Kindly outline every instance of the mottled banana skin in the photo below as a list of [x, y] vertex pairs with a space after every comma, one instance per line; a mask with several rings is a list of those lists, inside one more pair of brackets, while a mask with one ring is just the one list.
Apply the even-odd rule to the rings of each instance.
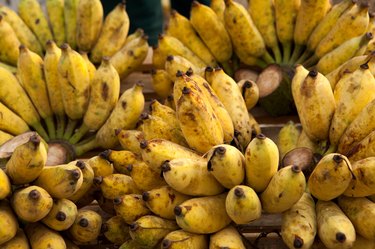
[[151, 72], [152, 76], [152, 85], [154, 90], [160, 97], [165, 98], [172, 93], [173, 87], [173, 82], [169, 75], [165, 70], [161, 69], [156, 69]]
[[43, 218], [42, 222], [50, 228], [56, 231], [60, 231], [67, 230], [74, 222], [76, 218], [77, 214], [77, 206], [71, 201], [67, 199], [57, 199], [56, 201], [55, 199], [52, 208], [48, 214], [48, 215]]
[[162, 244], [162, 248], [175, 249], [191, 248], [200, 249], [206, 249], [207, 247], [208, 241], [208, 237], [205, 235], [200, 235], [187, 232], [183, 230], [177, 230], [171, 232], [166, 235], [162, 241], [161, 246]]
[[128, 194], [134, 194], [141, 193], [141, 191], [136, 187], [135, 183], [131, 177], [126, 175], [116, 173], [103, 177], [96, 177], [94, 180], [94, 184], [100, 186], [100, 188], [104, 197], [108, 199], [112, 199], [112, 200], [117, 197]]
[[75, 221], [73, 225], [69, 228], [69, 232], [72, 237], [75, 241], [82, 242], [82, 243], [92, 241], [96, 239], [99, 235], [101, 230], [102, 224], [102, 218], [97, 212], [90, 210], [79, 210]]
[[65, 30], [65, 26], [64, 5], [64, 0], [47, 0], [46, 3], [46, 8], [48, 16], [49, 22], [50, 23], [54, 39], [57, 45], [60, 46], [64, 43], [66, 42]]
[[126, 241], [130, 239], [129, 231], [129, 227], [120, 216], [114, 216], [109, 219], [103, 223], [102, 228], [103, 233], [106, 238], [111, 242], [116, 245], [120, 245], [124, 243]]
[[23, 230], [22, 229], [18, 229], [16, 235], [10, 240], [6, 242], [1, 244], [2, 248], [5, 249], [15, 249], [13, 248], [22, 249], [30, 249], [28, 238], [26, 236]]
[[166, 185], [166, 181], [162, 178], [161, 174], [153, 169], [147, 164], [141, 161], [127, 166], [127, 169], [130, 171], [129, 174], [132, 178], [135, 183], [136, 186], [142, 191], [147, 191]]
[[218, 249], [228, 247], [226, 248], [230, 248], [245, 249], [246, 248], [242, 240], [242, 238], [240, 234], [237, 230], [237, 229], [232, 226], [227, 226], [227, 227], [211, 235], [210, 234], [210, 239], [209, 248], [212, 249]]
[[0, 104], [0, 114], [1, 112], [0, 121], [0, 130], [14, 135], [18, 135], [27, 131], [29, 131], [29, 128], [27, 124], [23, 119], [13, 112], [7, 107], [1, 103]]
[[141, 217], [146, 215], [150, 215], [151, 211], [147, 208], [145, 201], [142, 199], [142, 195], [136, 194], [127, 194], [115, 198], [113, 201], [114, 203], [114, 208], [116, 212], [117, 215], [121, 217], [124, 221], [125, 222], [130, 225], [131, 224]]
[[364, 197], [369, 196], [375, 194], [374, 188], [374, 184], [372, 180], [375, 173], [374, 169], [375, 161], [375, 157], [369, 157], [364, 159], [359, 160], [352, 163], [353, 173], [353, 177], [349, 185], [343, 194], [343, 195], [351, 197]]
[[296, 125], [293, 121], [290, 121], [284, 125], [280, 130], [278, 136], [277, 145], [279, 149], [280, 159], [282, 160], [286, 153], [297, 147], [298, 139], [300, 136], [300, 131]]
[[78, 0], [71, 0], [69, 1], [64, 1], [64, 15], [65, 23], [66, 41], [72, 49], [76, 49], [77, 47], [77, 42], [76, 38], [77, 34], [77, 26], [78, 6], [80, 1]]

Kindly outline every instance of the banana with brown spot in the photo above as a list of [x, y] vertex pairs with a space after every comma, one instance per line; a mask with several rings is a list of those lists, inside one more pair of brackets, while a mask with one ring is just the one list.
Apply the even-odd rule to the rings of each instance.
[[48, 228], [42, 224], [38, 223], [30, 223], [26, 225], [25, 230], [27, 237], [29, 240], [31, 248], [40, 249], [51, 247], [54, 249], [65, 249], [67, 248], [64, 240], [62, 236], [57, 232], [53, 230]]
[[97, 212], [90, 210], [79, 210], [76, 218], [74, 224], [68, 229], [69, 233], [75, 241], [81, 242], [83, 243], [92, 241], [96, 239], [99, 235], [101, 231], [102, 223], [102, 218]]
[[241, 234], [239, 232], [235, 227], [231, 226], [227, 226], [227, 227], [215, 233], [210, 235], [210, 239], [209, 248], [211, 249], [232, 248], [240, 249], [244, 249], [246, 248], [242, 240]]
[[103, 177], [95, 177], [94, 180], [94, 185], [100, 187], [101, 190], [104, 197], [112, 200], [117, 197], [128, 194], [134, 194], [141, 193], [141, 191], [136, 187], [135, 183], [131, 177], [126, 175], [114, 173], [114, 174]]
[[138, 189], [142, 191], [148, 191], [152, 189], [158, 188], [167, 184], [165, 181], [162, 177], [160, 172], [157, 172], [150, 167], [149, 165], [142, 161], [135, 163], [127, 166], [129, 173]]
[[74, 222], [76, 218], [78, 212], [77, 210], [77, 206], [71, 201], [67, 199], [57, 199], [56, 201], [55, 199], [52, 208], [48, 214], [48, 215], [44, 217], [41, 221], [50, 228], [56, 231], [60, 231], [67, 230]]
[[204, 235], [200, 235], [187, 232], [183, 230], [177, 230], [169, 233], [165, 236], [161, 243], [161, 248], [164, 249], [180, 249], [189, 248], [202, 249], [206, 249], [208, 244], [208, 237]]
[[143, 200], [141, 195], [137, 194], [128, 194], [118, 197], [114, 198], [113, 202], [114, 204], [114, 208], [116, 212], [116, 214], [122, 218], [126, 223], [130, 225], [131, 224], [143, 216], [152, 214], [151, 213], [151, 212], [147, 207], [145, 201]]

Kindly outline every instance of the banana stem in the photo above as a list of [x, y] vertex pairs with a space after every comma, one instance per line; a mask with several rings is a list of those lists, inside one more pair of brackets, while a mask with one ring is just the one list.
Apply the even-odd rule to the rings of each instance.
[[76, 120], [69, 119], [65, 132], [63, 137], [65, 140], [69, 140], [73, 133], [78, 121]]
[[50, 116], [45, 118], [44, 121], [46, 124], [48, 132], [50, 139], [55, 139], [56, 137], [54, 120], [52, 115]]
[[65, 119], [64, 115], [59, 115], [55, 118], [57, 118], [57, 122], [56, 137], [60, 139], [61, 137], [62, 139], [64, 135], [65, 125]]
[[268, 51], [266, 49], [266, 51], [262, 57], [262, 58], [267, 64], [271, 64], [275, 63], [275, 62], [274, 58], [270, 55]]
[[301, 54], [302, 50], [303, 50], [303, 46], [299, 44], [295, 44], [295, 46], [291, 57], [289, 61], [290, 64], [294, 64], [297, 60]]
[[78, 145], [74, 145], [74, 148], [77, 156], [80, 156], [84, 154], [93, 149], [98, 148], [99, 144], [97, 143], [96, 138], [94, 135], [92, 138], [85, 143], [83, 144]]
[[69, 140], [69, 141], [71, 144], [75, 144], [79, 142], [82, 138], [83, 137], [84, 137], [89, 130], [89, 126], [88, 128], [83, 122], [82, 125], [80, 127]]
[[311, 56], [312, 52], [310, 50], [306, 49], [304, 52], [296, 62], [295, 64], [302, 64], [305, 60]]
[[41, 124], [41, 123], [38, 122], [38, 123], [33, 124], [32, 126], [36, 131], [46, 142], [49, 141], [49, 137], [47, 133]]
[[310, 58], [303, 62], [304, 67], [307, 68], [314, 66], [319, 60], [319, 59], [315, 54], [310, 57]]
[[263, 69], [263, 68], [267, 67], [268, 64], [264, 61], [262, 59], [258, 59], [255, 64], [259, 67]]
[[275, 59], [276, 63], [278, 64], [282, 62], [282, 57], [280, 49], [278, 45], [275, 45], [272, 49]]
[[281, 45], [283, 45], [283, 61], [282, 59], [283, 64], [288, 64], [290, 58], [291, 52], [291, 42], [285, 42]]

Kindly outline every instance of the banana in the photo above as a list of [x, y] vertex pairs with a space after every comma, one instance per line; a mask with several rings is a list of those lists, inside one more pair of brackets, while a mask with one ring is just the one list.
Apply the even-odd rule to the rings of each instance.
[[66, 230], [71, 226], [72, 226], [76, 218], [78, 212], [77, 210], [77, 206], [71, 201], [67, 199], [57, 199], [56, 201], [55, 199], [52, 208], [48, 214], [40, 221], [49, 227], [50, 228], [56, 231], [61, 231]]
[[16, 235], [10, 240], [6, 242], [1, 244], [1, 248], [4, 249], [30, 249], [28, 239], [22, 229], [18, 229]]
[[144, 96], [142, 92], [143, 88], [143, 84], [137, 83], [131, 88], [127, 90], [122, 94], [117, 103], [111, 114], [108, 118], [104, 124], [98, 131], [96, 135], [96, 141], [101, 147], [106, 148], [111, 148], [115, 146], [118, 142], [116, 134], [114, 129], [130, 129], [134, 128], [137, 121], [144, 108], [145, 101]]
[[226, 30], [224, 25], [214, 11], [209, 7], [194, 1], [192, 4], [190, 14], [190, 22], [203, 41], [209, 49], [217, 61], [222, 63], [227, 61], [231, 58], [232, 54], [232, 45], [230, 37]]
[[165, 186], [157, 188], [144, 192], [142, 195], [142, 197], [145, 202], [147, 207], [155, 214], [163, 218], [168, 219], [175, 220], [174, 208], [178, 205], [191, 198], [191, 197], [178, 192], [169, 186]]
[[128, 165], [127, 168], [130, 173], [130, 175], [138, 189], [142, 191], [147, 191], [166, 185], [166, 183], [159, 172], [154, 171], [150, 166], [143, 162], [139, 162], [137, 163]]
[[95, 63], [100, 63], [105, 55], [110, 57], [116, 53], [124, 44], [129, 31], [130, 22], [129, 17], [126, 11], [126, 7], [124, 3], [120, 3], [110, 12], [109, 12], [105, 18], [102, 28], [96, 43], [95, 43], [90, 52], [90, 59]]
[[15, 75], [17, 78], [17, 68], [15, 67], [2, 62], [0, 62], [0, 67], [1, 67], [9, 71]]
[[356, 117], [345, 130], [340, 139], [338, 145], [338, 152], [343, 154], [347, 154], [352, 148], [369, 134], [375, 129], [375, 124], [371, 121], [375, 115], [375, 100], [373, 100], [365, 106]]
[[[94, 198], [97, 202], [101, 210], [105, 212], [107, 214], [111, 216], [117, 215], [114, 207], [114, 203], [112, 199], [105, 198], [103, 195], [102, 191], [100, 189], [95, 191], [94, 192]], [[97, 188], [95, 185], [94, 188]]]
[[168, 106], [162, 104], [158, 101], [156, 100], [152, 100], [149, 107], [149, 114], [162, 119], [166, 122], [168, 122], [171, 126], [177, 128], [175, 129], [180, 129], [178, 121], [175, 110], [174, 110]]
[[16, 114], [13, 112], [11, 110], [1, 103], [0, 104], [0, 114], [1, 112], [0, 121], [0, 128], [3, 132], [4, 131], [13, 135], [17, 135], [21, 134], [30, 130], [28, 126], [25, 121]]
[[322, 58], [326, 54], [336, 48], [341, 44], [346, 41], [354, 37], [361, 35], [365, 33], [369, 22], [368, 5], [361, 3], [357, 3], [340, 16], [340, 18], [336, 22], [329, 32], [319, 43], [315, 50], [315, 54], [318, 58]]
[[48, 215], [53, 206], [53, 199], [47, 191], [40, 187], [34, 185], [15, 191], [11, 199], [11, 204], [14, 211], [18, 217], [24, 221], [29, 222], [36, 222], [42, 219]]
[[248, 113], [245, 102], [239, 89], [236, 82], [228, 75], [221, 69], [217, 69], [207, 68], [206, 71], [206, 78], [209, 83], [221, 102], [222, 102], [225, 108], [228, 112], [233, 122], [234, 129], [238, 134], [236, 137], [243, 148], [246, 148], [251, 138], [251, 127], [249, 115], [244, 115]]
[[141, 247], [153, 248], [169, 233], [178, 229], [177, 224], [173, 221], [165, 219], [152, 215], [147, 215], [138, 219], [130, 225], [130, 235], [132, 239], [138, 242]]
[[162, 171], [164, 179], [171, 187], [179, 192], [187, 195], [196, 196], [201, 196], [216, 195], [221, 193], [224, 191], [224, 187], [216, 180], [214, 176], [207, 171], [207, 161], [202, 159], [198, 160], [193, 159], [189, 158], [180, 158], [169, 161], [165, 161], [162, 165]]
[[42, 224], [38, 223], [30, 223], [26, 225], [25, 230], [27, 236], [29, 240], [31, 248], [40, 249], [46, 248], [57, 249], [65, 249], [66, 245], [64, 240], [62, 236], [58, 233], [48, 228]]
[[3, 169], [0, 169], [0, 200], [2, 200], [8, 197], [12, 192], [12, 190], [10, 180], [6, 174]]
[[83, 243], [92, 241], [96, 239], [99, 235], [101, 230], [102, 222], [102, 218], [97, 212], [90, 210], [79, 210], [76, 218], [73, 225], [69, 228], [69, 234], [73, 237], [74, 241], [82, 242]]
[[129, 175], [130, 173], [127, 168], [127, 166], [133, 164], [142, 162], [139, 156], [130, 151], [124, 150], [118, 150], [120, 151], [112, 150], [107, 150], [100, 154], [104, 156], [105, 156], [106, 159], [113, 164], [114, 169], [119, 173]]
[[246, 149], [245, 154], [245, 162], [246, 180], [246, 184], [252, 188], [257, 192], [262, 192], [264, 191], [274, 175], [277, 173], [279, 162], [279, 152], [276, 144], [269, 138], [268, 138], [263, 134], [258, 134], [249, 144]]
[[[36, 53], [40, 55], [42, 55], [43, 51], [43, 49], [37, 38], [27, 25], [24, 22], [18, 14], [10, 8], [4, 5], [0, 5], [0, 13], [2, 17], [6, 22], [10, 24], [21, 44], [23, 44], [31, 50]], [[19, 46], [15, 46], [16, 49]], [[9, 32], [8, 35], [9, 37]]]
[[49, 166], [45, 166], [39, 176], [35, 181], [34, 184], [45, 189], [52, 197], [57, 198], [68, 198], [71, 196], [81, 187], [83, 180], [82, 172], [78, 166], [71, 164], [61, 164], [63, 165]]
[[226, 209], [227, 213], [232, 220], [237, 224], [245, 224], [257, 219], [261, 217], [262, 209], [261, 203], [257, 194], [252, 188], [245, 185], [238, 185], [232, 188], [231, 188], [227, 195], [226, 200]]
[[305, 249], [310, 248], [314, 241], [315, 236], [317, 232], [317, 224], [316, 217], [315, 204], [313, 199], [309, 193], [305, 192], [297, 203], [296, 203], [288, 210], [282, 214], [281, 233], [282, 238], [285, 244], [290, 248], [298, 248]]
[[372, 131], [372, 132], [358, 143], [349, 151], [348, 156], [349, 160], [352, 162], [358, 161], [369, 157], [373, 157], [375, 156], [374, 145], [375, 139], [374, 141], [375, 131]]
[[106, 155], [101, 153], [97, 156], [91, 157], [88, 161], [87, 159], [87, 164], [93, 169], [95, 178], [96, 177], [101, 176], [106, 176], [110, 175], [114, 173], [114, 169], [113, 164], [106, 159]]
[[25, 184], [29, 183], [35, 180], [40, 175], [44, 168], [47, 160], [47, 150], [43, 142], [41, 142], [41, 138], [36, 134], [33, 134], [26, 143], [20, 145], [16, 147], [9, 160], [6, 164], [6, 171], [12, 183], [16, 185]]
[[199, 72], [200, 70], [192, 63], [185, 58], [181, 56], [175, 55], [176, 56], [170, 55], [168, 55], [166, 59], [165, 65], [165, 69], [169, 75], [172, 81], [176, 81], [176, 75], [179, 71], [181, 72], [185, 72], [190, 69], [194, 72]]
[[161, 172], [161, 168], [162, 164], [167, 160], [171, 160], [179, 158], [188, 158], [196, 160], [202, 160], [199, 154], [187, 148], [169, 141], [161, 139], [153, 139], [148, 141], [144, 140], [140, 142], [140, 146], [142, 150], [141, 154], [143, 161], [149, 165], [153, 170], [157, 172]]
[[229, 248], [244, 249], [246, 248], [242, 240], [242, 238], [240, 234], [237, 230], [237, 229], [232, 226], [228, 226], [215, 233], [210, 235], [210, 239], [209, 248], [212, 249]]
[[252, 112], [248, 112], [249, 120], [250, 120], [250, 124], [252, 131], [252, 135], [256, 135], [255, 136], [261, 133], [262, 133], [262, 131], [260, 125], [255, 118], [251, 113]]
[[183, 230], [177, 230], [169, 233], [164, 237], [161, 243], [161, 249], [171, 249], [188, 248], [203, 249], [207, 249], [208, 240], [207, 236], [190, 233]]
[[116, 105], [120, 94], [120, 79], [118, 74], [115, 68], [111, 65], [108, 57], [103, 57], [102, 63], [96, 72], [95, 71], [94, 77], [90, 84], [91, 86], [89, 102], [87, 109], [83, 117], [83, 123], [79, 129], [75, 133], [69, 141], [74, 144], [78, 142], [88, 131], [93, 130], [98, 130], [105, 122], [110, 115], [112, 111]]
[[211, 0], [210, 3], [210, 7], [216, 14], [221, 22], [224, 23], [224, 18], [225, 4], [224, 0]]
[[215, 177], [218, 182], [226, 188], [230, 189], [237, 185], [241, 184], [245, 178], [245, 159], [242, 153], [238, 149], [233, 146], [225, 144], [215, 146], [210, 149], [207, 154], [208, 161], [207, 166], [207, 170]]
[[19, 75], [22, 85], [26, 91], [40, 115], [45, 121], [47, 125], [48, 131], [50, 138], [55, 138], [55, 129], [54, 125], [53, 114], [50, 104], [47, 90], [47, 86], [45, 80], [43, 67], [44, 67], [43, 59], [37, 54], [31, 51], [25, 46], [21, 45], [19, 48], [20, 52], [17, 65]]
[[64, 5], [64, 0], [47, 0], [46, 3], [46, 9], [50, 25], [52, 30], [53, 36], [55, 40], [57, 45], [60, 46], [64, 43], [66, 42], [65, 29]]
[[126, 44], [111, 57], [110, 61], [116, 70], [121, 78], [126, 78], [130, 73], [134, 71], [142, 64], [146, 57], [148, 53], [148, 43], [147, 41], [148, 37], [144, 35], [144, 36], [135, 39]]
[[120, 143], [123, 149], [128, 150], [132, 152], [137, 155], [141, 154], [140, 142], [144, 140], [144, 135], [142, 131], [134, 130], [130, 130], [120, 129], [122, 130], [117, 130], [117, 136]]
[[353, 173], [353, 177], [348, 187], [344, 193], [342, 193], [346, 196], [355, 197], [364, 197], [369, 196], [375, 194], [374, 185], [372, 181], [374, 172], [373, 171], [375, 163], [375, 157], [369, 157], [352, 163]]
[[296, 72], [292, 82], [292, 95], [301, 121], [302, 127], [310, 139], [316, 141], [323, 141], [328, 139], [330, 123], [336, 109], [334, 96], [329, 81], [320, 73], [314, 70], [309, 72], [301, 65], [296, 66]]
[[296, 125], [293, 121], [290, 121], [283, 125], [283, 126], [280, 130], [278, 135], [277, 146], [279, 149], [280, 159], [282, 160], [287, 153], [293, 149], [297, 147], [298, 138], [300, 137], [300, 132]]
[[364, 197], [352, 197], [340, 196], [338, 199], [338, 205], [350, 220], [354, 226], [356, 232], [360, 235], [369, 240], [373, 240], [375, 233], [375, 229], [374, 225], [371, 221], [375, 214], [375, 204], [371, 201]]
[[318, 228], [318, 232], [320, 240], [329, 248], [336, 249], [342, 248], [344, 249], [348, 248], [352, 248], [353, 244], [356, 239], [356, 233], [355, 229], [353, 225], [349, 219], [343, 212], [338, 205], [331, 201], [323, 201], [319, 200], [316, 204], [316, 211]]
[[280, 49], [278, 43], [275, 25], [275, 19], [273, 5], [272, 1], [256, 0], [249, 1], [248, 10], [253, 21], [264, 40], [265, 45], [271, 49], [274, 55], [276, 63], [280, 63], [282, 59]]
[[294, 36], [295, 24], [300, 6], [301, 2], [300, 0], [274, 0], [275, 19], [276, 25], [276, 31], [278, 39], [283, 47], [283, 63], [288, 62], [291, 55], [291, 47]]
[[[157, 44], [152, 46], [153, 53], [152, 54], [152, 63], [155, 69], [158, 70], [163, 70], [165, 65], [167, 54], [172, 54], [171, 51], [173, 51], [170, 46], [165, 46], [165, 42], [162, 48], [161, 46], [160, 48], [159, 44]], [[169, 40], [174, 40], [178, 44], [181, 46], [181, 44], [183, 45], [178, 39], [171, 36], [172, 38]], [[159, 40], [165, 36], [161, 35], [159, 35], [158, 40]]]
[[45, 50], [45, 46], [48, 40], [53, 40], [53, 36], [48, 23], [46, 16], [45, 16], [41, 6], [37, 0], [20, 0], [18, 4], [18, 11], [19, 15], [23, 20], [27, 26], [31, 29], [38, 39], [44, 50]]
[[72, 0], [68, 1], [64, 1], [64, 15], [65, 25], [66, 41], [72, 49], [76, 49], [77, 45], [76, 35], [77, 33], [77, 23], [78, 11], [78, 7], [80, 0]]
[[0, 245], [2, 245], [6, 242], [9, 241], [16, 236], [18, 225], [17, 219], [12, 210], [7, 200], [3, 200], [1, 201], [0, 202], [0, 217], [2, 222], [2, 226], [0, 228]]
[[130, 176], [125, 175], [121, 174], [113, 174], [103, 177], [95, 177], [94, 180], [94, 184], [98, 186], [100, 186], [100, 188], [104, 197], [108, 199], [112, 199], [112, 200], [117, 197], [127, 194], [135, 194], [140, 193], [142, 192], [138, 189], [133, 180]]
[[177, 224], [185, 231], [193, 233], [201, 234], [205, 234], [214, 233], [224, 228], [231, 223], [231, 218], [227, 215], [225, 207], [226, 193], [214, 196], [200, 197], [193, 198], [186, 201], [176, 206], [174, 209]]
[[263, 210], [269, 213], [280, 213], [285, 211], [292, 207], [299, 200], [303, 194], [305, 190], [306, 186], [306, 181], [305, 177], [303, 173], [299, 167], [294, 165], [290, 165], [280, 169], [272, 178], [268, 185], [266, 189], [261, 193], [260, 198]]
[[96, 69], [95, 65], [91, 62], [88, 56], [88, 53], [84, 51], [80, 51], [80, 53], [86, 64], [89, 75], [90, 82], [90, 86], [92, 81], [93, 81], [96, 70]]
[[176, 106], [174, 101], [174, 97], [173, 94], [168, 95], [165, 99], [164, 104], [165, 105], [166, 105], [173, 109], [174, 110], [176, 110]]
[[152, 84], [153, 88], [157, 95], [158, 95], [163, 98], [166, 98], [172, 92], [173, 88], [173, 82], [170, 76], [165, 70], [161, 69], [156, 69], [151, 71], [152, 79]]
[[336, 110], [331, 123], [329, 136], [331, 144], [337, 145], [342, 135], [350, 124], [364, 108], [365, 106], [375, 98], [375, 80], [367, 64], [362, 64], [357, 70], [352, 73], [349, 73], [342, 77], [335, 87], [334, 91], [334, 95], [336, 102]]
[[308, 148], [315, 152], [316, 151], [318, 150], [319, 145], [315, 142], [310, 139], [306, 134], [303, 129], [302, 129], [298, 138], [296, 148], [304, 147]]
[[308, 180], [308, 186], [310, 191], [313, 196], [320, 200], [328, 201], [333, 199], [344, 193], [350, 183], [352, 179], [352, 170], [351, 165], [348, 159], [343, 155], [336, 153], [330, 153], [323, 157], [318, 163], [315, 167]]
[[73, 50], [69, 45], [65, 43], [61, 48], [62, 52], [61, 57], [58, 64], [59, 80], [60, 87], [62, 92], [63, 102], [65, 111], [68, 117], [73, 120], [81, 119], [86, 111], [89, 101], [90, 86], [88, 69], [84, 60], [81, 55]]
[[78, 49], [86, 52], [90, 51], [93, 46], [97, 40], [102, 27], [103, 21], [103, 7], [100, 0], [80, 0], [78, 4], [77, 11], [79, 13], [77, 16], [77, 23], [76, 38]]
[[0, 16], [0, 34], [3, 38], [0, 41], [0, 46], [2, 51], [3, 51], [0, 55], [0, 60], [11, 65], [16, 66], [19, 55], [18, 47], [20, 46], [20, 42], [18, 38], [11, 25], [7, 23], [7, 22], [1, 14]]
[[105, 222], [103, 224], [101, 229], [104, 235], [107, 239], [109, 241], [115, 245], [120, 245], [124, 243], [126, 241], [130, 239], [129, 231], [129, 227], [120, 216], [113, 216]]
[[[263, 55], [267, 55], [270, 57], [270, 61], [274, 62], [272, 58], [266, 51], [264, 41], [261, 35], [250, 16], [250, 15], [243, 5], [234, 1], [230, 0], [225, 1], [226, 6], [224, 14], [225, 26], [231, 38], [236, 55], [241, 59], [246, 57], [250, 55], [256, 57], [263, 57]], [[266, 57], [263, 58], [267, 59]]]
[[120, 197], [116, 197], [113, 201], [115, 210], [117, 215], [121, 217], [126, 223], [130, 225], [131, 224], [141, 217], [146, 215], [150, 215], [151, 211], [147, 208], [145, 201], [143, 200], [141, 195], [135, 194], [125, 194], [127, 195], [123, 195]]
[[14, 136], [10, 134], [0, 130], [0, 145], [4, 144], [4, 143], [13, 138], [14, 138]]
[[346, 41], [345, 41], [337, 47], [323, 56], [319, 61], [317, 65], [317, 70], [325, 75], [333, 71], [341, 65], [356, 55], [357, 52], [361, 50], [361, 48], [366, 47], [368, 43], [372, 40], [373, 36], [371, 33], [366, 33], [363, 35], [357, 36]]
[[244, 98], [247, 109], [249, 111], [258, 103], [259, 97], [259, 90], [258, 86], [254, 81], [245, 79], [243, 80], [241, 80], [238, 82], [237, 83], [242, 93], [243, 98]]
[[184, 44], [188, 48], [194, 53], [207, 65], [212, 66], [216, 66], [217, 64], [215, 57], [212, 54], [209, 49], [198, 35], [189, 20], [184, 16], [180, 14], [176, 11], [172, 10], [168, 26], [166, 33], [176, 38]]
[[141, 245], [136, 241], [132, 239], [131, 240], [127, 240], [126, 242], [121, 245], [119, 249], [136, 249], [141, 248]]

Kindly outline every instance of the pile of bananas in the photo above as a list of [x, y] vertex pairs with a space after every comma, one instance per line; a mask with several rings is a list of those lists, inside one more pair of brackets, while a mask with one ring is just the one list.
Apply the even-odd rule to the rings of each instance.
[[37, 0], [20, 0], [17, 13], [5, 6], [0, 6], [0, 114], [0, 145], [14, 136], [34, 129], [45, 141], [76, 145], [75, 150], [77, 156], [96, 146], [111, 148], [117, 141], [114, 134], [115, 128], [133, 128], [143, 108], [144, 102], [141, 85], [134, 86], [120, 96], [120, 78], [124, 78], [142, 64], [148, 52], [148, 41], [142, 30], [138, 30], [128, 36], [129, 20], [124, 3], [120, 3], [103, 19], [103, 8], [99, 0], [64, 1], [60, 0], [49, 0], [45, 2], [49, 21]]

